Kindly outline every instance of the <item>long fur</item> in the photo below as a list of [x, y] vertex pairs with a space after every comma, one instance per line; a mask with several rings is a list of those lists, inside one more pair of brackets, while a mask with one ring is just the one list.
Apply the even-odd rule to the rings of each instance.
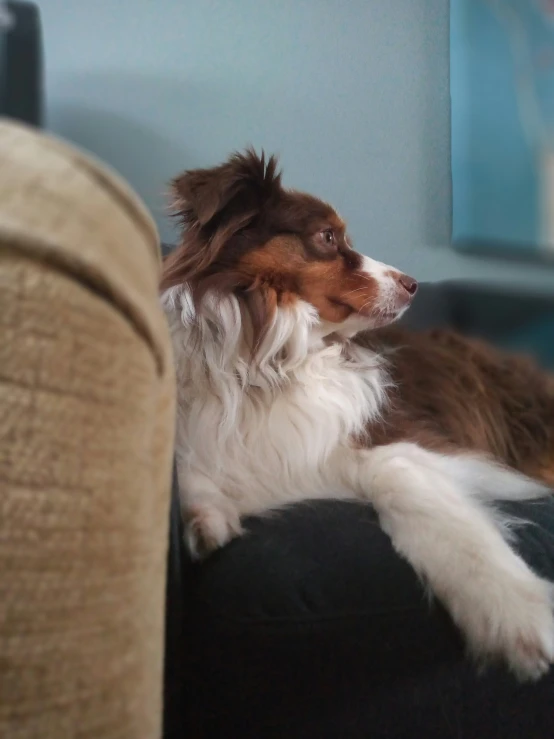
[[[182, 247], [167, 265], [162, 297], [173, 340], [178, 383], [177, 468], [188, 544], [194, 556], [204, 555], [242, 533], [241, 518], [247, 514], [259, 514], [299, 500], [328, 497], [363, 499], [373, 504], [397, 551], [421, 574], [465, 634], [469, 648], [479, 660], [501, 658], [522, 678], [540, 678], [554, 658], [554, 631], [550, 585], [535, 575], [511, 548], [504, 533], [505, 523], [489, 506], [496, 499], [521, 500], [548, 495], [550, 435], [543, 434], [525, 468], [507, 452], [521, 438], [511, 429], [497, 440], [484, 410], [476, 418], [486, 431], [471, 442], [471, 410], [438, 403], [425, 379], [431, 372], [417, 356], [418, 340], [412, 338], [407, 355], [395, 334], [380, 331], [386, 316], [390, 323], [406, 309], [414, 290], [411, 278], [351, 252], [337, 215], [327, 206], [306, 196], [283, 190], [272, 159], [269, 167], [251, 152], [215, 169], [197, 171], [176, 181], [186, 224]], [[490, 405], [504, 424], [504, 405], [492, 393]], [[554, 409], [549, 383], [541, 379], [541, 391]], [[486, 373], [472, 375], [474, 386], [487, 382]], [[537, 480], [525, 473], [537, 471]], [[331, 222], [333, 245], [328, 235]]]

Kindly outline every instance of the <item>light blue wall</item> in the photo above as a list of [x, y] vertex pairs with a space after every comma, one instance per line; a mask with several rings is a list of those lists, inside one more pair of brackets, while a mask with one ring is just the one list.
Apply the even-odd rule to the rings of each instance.
[[106, 160], [127, 177], [154, 212], [165, 240], [174, 237], [164, 213], [165, 182], [185, 168], [217, 163], [230, 151], [250, 143], [281, 154], [286, 183], [329, 199], [349, 222], [351, 233], [359, 250], [400, 267], [424, 280], [467, 276], [553, 286], [553, 273], [456, 254], [449, 246], [451, 221], [448, 38], [448, 4], [443, 0], [84, 0], [45, 0], [39, 2], [44, 22], [47, 81], [47, 112], [50, 129], [84, 146]]

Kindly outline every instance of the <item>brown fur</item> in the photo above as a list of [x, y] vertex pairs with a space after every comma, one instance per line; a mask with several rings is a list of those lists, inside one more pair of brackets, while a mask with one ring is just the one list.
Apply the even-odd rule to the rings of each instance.
[[554, 381], [528, 358], [508, 355], [478, 340], [469, 339], [449, 330], [435, 330], [424, 332], [412, 332], [400, 327], [390, 327], [359, 337], [358, 341], [373, 348], [391, 347], [390, 364], [395, 387], [390, 396], [391, 406], [382, 423], [368, 430], [371, 445], [407, 439], [416, 441], [428, 448], [478, 450], [489, 454], [520, 471], [549, 484], [554, 483]]

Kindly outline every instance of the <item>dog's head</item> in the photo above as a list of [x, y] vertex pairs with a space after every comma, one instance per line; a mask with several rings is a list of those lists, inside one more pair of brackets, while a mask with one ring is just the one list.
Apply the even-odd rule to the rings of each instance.
[[161, 285], [162, 290], [187, 282], [198, 305], [210, 290], [222, 295], [233, 293], [249, 308], [256, 336], [260, 337], [278, 309], [289, 307], [300, 301], [310, 304], [316, 311], [321, 323], [329, 326], [329, 332], [351, 335], [361, 330], [381, 327], [397, 319], [411, 303], [417, 288], [416, 280], [393, 268], [361, 255], [353, 249], [342, 220], [332, 207], [313, 196], [283, 188], [275, 157], [268, 160], [250, 150], [242, 154], [236, 154], [219, 167], [187, 171], [172, 182], [176, 213], [184, 227], [182, 243], [166, 260]]

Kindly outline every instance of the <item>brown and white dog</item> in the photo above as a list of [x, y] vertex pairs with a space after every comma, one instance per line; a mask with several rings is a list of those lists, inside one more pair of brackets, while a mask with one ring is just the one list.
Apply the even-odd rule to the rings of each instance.
[[550, 584], [540, 579], [509, 546], [506, 521], [491, 508], [494, 500], [523, 500], [548, 495], [554, 482], [554, 383], [532, 365], [446, 331], [417, 334], [389, 326], [409, 307], [418, 285], [413, 278], [353, 251], [343, 221], [330, 206], [311, 196], [283, 188], [274, 157], [266, 161], [250, 150], [213, 169], [188, 171], [173, 182], [176, 208], [184, 226], [182, 244], [165, 260], [161, 299], [171, 327], [178, 381], [177, 465], [187, 540], [193, 555], [205, 554], [241, 534], [241, 516], [259, 514], [294, 501], [327, 497], [370, 501], [398, 552], [408, 560], [447, 608], [477, 659], [501, 658], [522, 678], [539, 678], [554, 660], [554, 625]]

